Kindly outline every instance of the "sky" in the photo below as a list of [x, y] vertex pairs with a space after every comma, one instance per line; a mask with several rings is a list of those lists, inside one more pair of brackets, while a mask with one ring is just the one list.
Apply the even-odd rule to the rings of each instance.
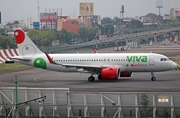
[[31, 17], [33, 21], [38, 21], [38, 2], [39, 4], [40, 12], [45, 12], [45, 9], [53, 11], [53, 9], [57, 9], [55, 11], [62, 9], [62, 15], [66, 16], [70, 14], [75, 13], [79, 16], [79, 3], [82, 2], [93, 2], [94, 4], [94, 14], [97, 15], [101, 15], [101, 18], [105, 17], [109, 17], [113, 18], [116, 16], [120, 17], [120, 10], [122, 5], [124, 5], [124, 9], [125, 13], [124, 12], [124, 17], [128, 17], [143, 16], [149, 13], [152, 13], [159, 14], [159, 10], [156, 6], [156, 2], [158, 1], [162, 1], [163, 3], [163, 7], [161, 10], [161, 14], [169, 14], [171, 8], [180, 8], [180, 0], [0, 0], [0, 8], [2, 23], [6, 23], [10, 21], [17, 20], [26, 20]]

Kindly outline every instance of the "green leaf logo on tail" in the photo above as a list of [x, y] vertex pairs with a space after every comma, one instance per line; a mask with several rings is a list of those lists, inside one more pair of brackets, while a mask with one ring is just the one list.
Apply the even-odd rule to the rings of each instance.
[[46, 69], [47, 68], [46, 65], [46, 61], [42, 58], [36, 58], [34, 62], [34, 66], [38, 68]]

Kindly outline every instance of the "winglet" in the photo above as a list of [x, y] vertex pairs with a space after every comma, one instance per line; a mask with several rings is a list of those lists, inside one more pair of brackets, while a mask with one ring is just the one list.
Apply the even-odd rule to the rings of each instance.
[[46, 56], [47, 57], [49, 62], [52, 64], [56, 64], [50, 57], [46, 52], [44, 52]]

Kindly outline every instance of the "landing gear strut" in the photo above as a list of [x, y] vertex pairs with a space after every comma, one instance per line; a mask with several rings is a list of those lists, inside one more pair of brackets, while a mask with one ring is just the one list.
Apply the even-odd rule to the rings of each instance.
[[154, 72], [151, 72], [151, 77], [152, 75], [151, 79], [152, 81], [156, 81], [156, 77], [154, 76]]
[[95, 80], [94, 76], [90, 76], [88, 79], [89, 83], [90, 82], [96, 81]]

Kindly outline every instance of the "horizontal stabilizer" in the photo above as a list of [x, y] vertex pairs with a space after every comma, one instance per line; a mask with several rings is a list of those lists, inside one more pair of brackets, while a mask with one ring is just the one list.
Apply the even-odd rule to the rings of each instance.
[[9, 59], [14, 60], [25, 61], [31, 61], [31, 59], [18, 57], [13, 57]]

